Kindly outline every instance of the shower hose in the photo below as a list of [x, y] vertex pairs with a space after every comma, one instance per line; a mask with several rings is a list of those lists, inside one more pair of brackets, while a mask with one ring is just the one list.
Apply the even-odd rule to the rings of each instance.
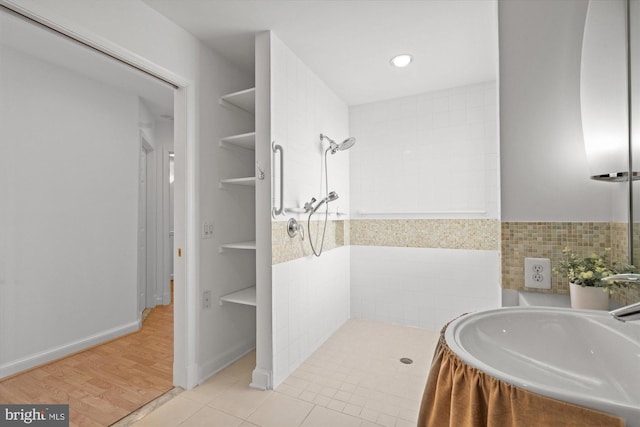
[[[312, 230], [310, 224], [311, 218], [315, 211], [312, 210], [309, 214], [307, 224], [307, 231], [309, 236], [309, 240], [313, 253], [316, 257], [320, 257], [322, 253], [326, 230], [327, 221], [328, 219], [329, 204], [327, 201], [325, 208], [325, 212], [323, 228], [321, 241], [320, 246], [318, 252], [314, 246], [314, 240], [312, 236]], [[327, 197], [329, 193], [328, 190], [328, 180], [327, 157], [327, 153], [331, 150], [328, 147], [324, 154], [324, 161], [325, 183], [325, 197]]]

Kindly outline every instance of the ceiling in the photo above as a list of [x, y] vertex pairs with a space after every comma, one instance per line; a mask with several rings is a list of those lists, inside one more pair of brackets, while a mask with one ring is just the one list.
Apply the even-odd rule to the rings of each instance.
[[[271, 30], [305, 63], [349, 105], [355, 105], [496, 79], [498, 64], [498, 33], [496, 0], [297, 0], [142, 0], [147, 4], [189, 32], [240, 68], [249, 71], [254, 70], [254, 36], [256, 32]], [[409, 67], [402, 69], [393, 68], [388, 61], [398, 53], [410, 53], [415, 59]]]

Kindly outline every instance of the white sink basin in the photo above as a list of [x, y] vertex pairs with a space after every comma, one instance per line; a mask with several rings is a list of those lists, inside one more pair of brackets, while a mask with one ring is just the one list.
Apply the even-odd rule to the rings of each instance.
[[492, 310], [471, 314], [457, 319], [450, 324], [445, 332], [445, 339], [448, 345], [464, 362], [508, 383], [542, 395], [609, 413], [626, 419], [628, 427], [640, 427], [640, 324], [633, 322], [624, 323], [614, 319], [606, 312], [598, 311], [540, 307], [518, 307]]

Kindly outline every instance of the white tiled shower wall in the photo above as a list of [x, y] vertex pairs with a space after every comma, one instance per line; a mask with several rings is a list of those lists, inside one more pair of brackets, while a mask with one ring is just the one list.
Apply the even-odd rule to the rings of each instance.
[[350, 283], [350, 248], [345, 246], [323, 253], [320, 258], [306, 257], [273, 266], [274, 329], [274, 352], [276, 356], [274, 366], [274, 387], [279, 384], [345, 322], [349, 319]]
[[[388, 213], [396, 218], [402, 218], [405, 212], [486, 211], [482, 218], [499, 218], [498, 173], [497, 98], [495, 82], [488, 82], [351, 107], [349, 111], [350, 133], [358, 139], [358, 145], [352, 150], [351, 159], [352, 217], [367, 217], [367, 213]], [[478, 217], [473, 214], [457, 214], [457, 218]]]
[[[272, 34], [272, 139], [284, 148], [284, 203], [287, 208], [301, 207], [313, 197], [320, 201], [325, 192], [324, 180], [320, 178], [323, 173], [324, 150], [329, 146], [327, 142], [321, 143], [319, 134], [324, 134], [338, 142], [348, 137], [349, 127], [349, 114], [347, 105], [285, 45]], [[334, 155], [328, 154], [327, 164], [329, 179], [329, 191], [336, 191], [340, 197], [332, 206], [333, 211], [338, 204], [344, 212], [349, 212], [349, 152], [340, 152]], [[276, 185], [273, 194], [275, 206], [279, 206], [279, 189]], [[276, 172], [279, 167], [279, 159], [275, 165]], [[277, 220], [285, 220], [289, 217], [283, 216]], [[279, 177], [275, 177], [275, 182], [279, 183]]]
[[465, 313], [498, 307], [500, 303], [499, 271], [500, 261], [497, 251], [360, 246], [351, 246], [351, 317], [439, 330], [449, 321]]
[[[272, 33], [271, 37], [272, 115], [272, 139], [284, 148], [284, 205], [288, 208], [300, 207], [313, 196], [319, 200], [324, 196], [324, 183], [321, 179], [323, 153], [327, 146], [320, 143], [320, 134], [324, 133], [339, 142], [348, 136], [348, 109], [345, 103], [326, 86], [291, 50]], [[344, 247], [324, 252], [320, 258], [312, 256], [274, 265], [272, 270], [274, 375], [273, 382], [276, 387], [320, 345], [349, 318], [349, 248]], [[347, 152], [328, 156], [329, 191], [336, 191], [339, 195], [340, 210], [348, 211], [349, 191], [349, 157]], [[304, 223], [306, 231], [306, 215], [290, 214], [276, 218], [277, 224], [285, 228], [288, 218], [293, 217]], [[279, 206], [279, 176], [275, 176], [274, 196], [275, 206]], [[273, 170], [278, 170], [279, 164], [277, 159]], [[332, 205], [332, 211], [337, 207], [337, 203]]]
[[[500, 219], [497, 93], [495, 82], [487, 82], [352, 107], [350, 111], [350, 132], [359, 140], [351, 155], [351, 218], [382, 219], [451, 219]], [[498, 248], [488, 251], [465, 247], [455, 249], [351, 246], [351, 317], [438, 329], [462, 313], [500, 306], [500, 265]]]

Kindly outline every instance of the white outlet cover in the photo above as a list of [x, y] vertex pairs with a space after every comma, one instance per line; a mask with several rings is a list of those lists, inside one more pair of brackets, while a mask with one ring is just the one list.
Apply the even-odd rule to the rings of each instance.
[[205, 290], [207, 291], [203, 291], [203, 298], [202, 303], [203, 309], [209, 309], [211, 306], [211, 291], [209, 290]]
[[525, 287], [541, 289], [551, 289], [551, 280], [552, 272], [550, 259], [546, 258], [525, 258], [524, 263], [524, 271]]

